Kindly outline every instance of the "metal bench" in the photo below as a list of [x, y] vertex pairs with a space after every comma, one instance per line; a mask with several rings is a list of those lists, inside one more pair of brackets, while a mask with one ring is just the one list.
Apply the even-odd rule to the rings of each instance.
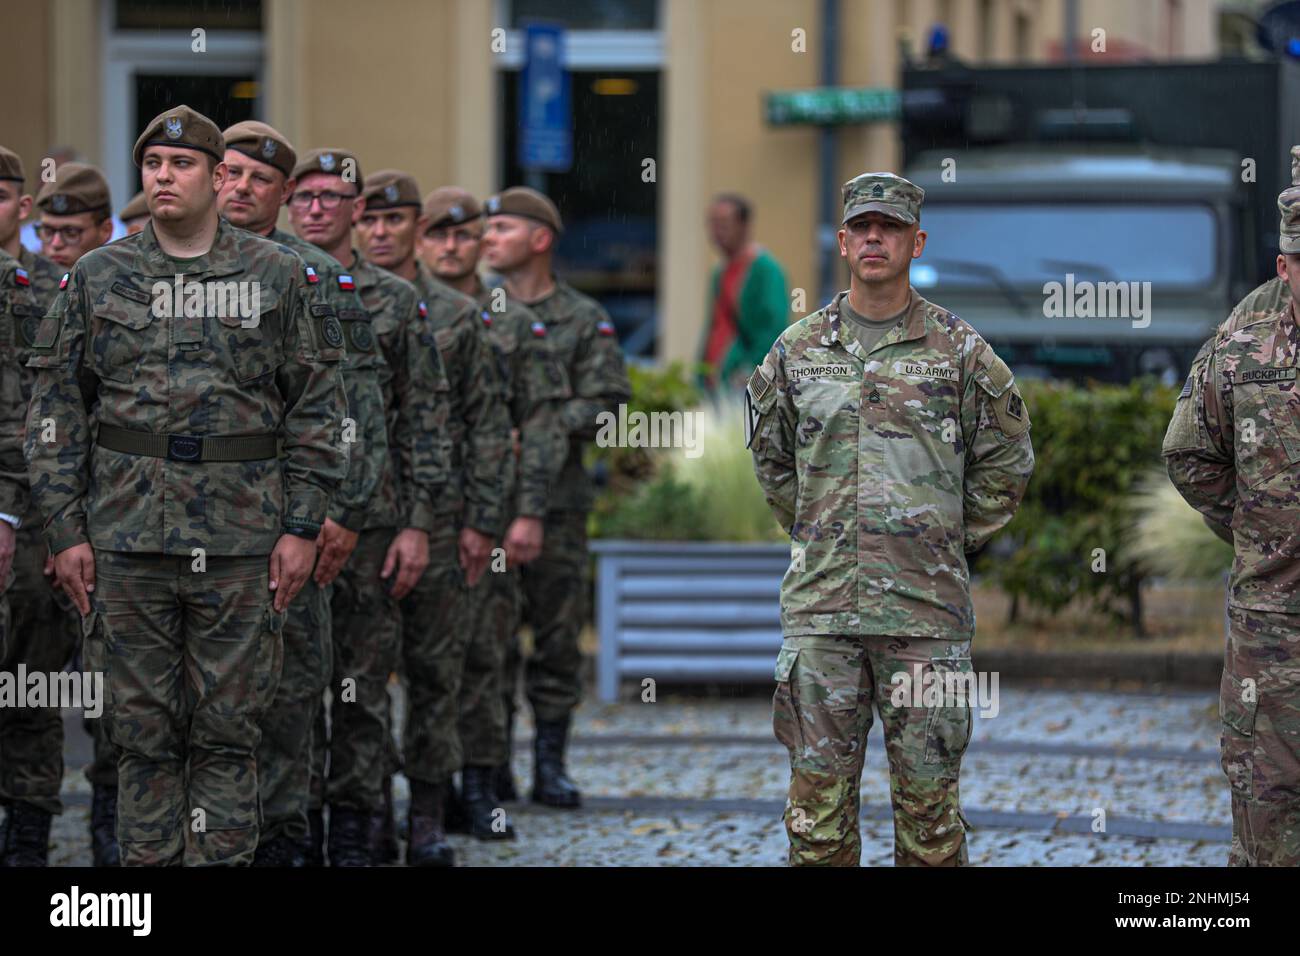
[[779, 594], [781, 580], [790, 562], [789, 545], [703, 542], [652, 542], [611, 540], [591, 542], [597, 558], [596, 621], [599, 636], [598, 691], [601, 701], [616, 701], [622, 679], [692, 682], [721, 681], [771, 681], [775, 660], [781, 645]]

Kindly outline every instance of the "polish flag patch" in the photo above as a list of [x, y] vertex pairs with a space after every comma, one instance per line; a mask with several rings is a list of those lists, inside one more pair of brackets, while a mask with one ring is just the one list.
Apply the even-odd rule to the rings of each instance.
[[615, 336], [615, 329], [611, 322], [604, 320], [600, 320], [597, 325], [597, 330], [599, 334], [607, 336]]
[[30, 286], [30, 282], [28, 274], [23, 268], [17, 268], [15, 271], [15, 280], [17, 285], [22, 286]]
[[69, 281], [70, 273], [65, 273], [62, 277], [60, 281], [59, 288], [61, 290], [65, 289]]
[[309, 284], [315, 284], [319, 282], [319, 278], [313, 267], [307, 266], [305, 269], [306, 279]]
[[480, 316], [485, 326], [490, 328], [492, 324], [492, 320], [490, 312], [486, 310], [481, 310]]
[[428, 314], [427, 306], [424, 301], [419, 301], [418, 306], [418, 311], [421, 318], [427, 318]]
[[534, 321], [531, 325], [531, 330], [534, 336], [539, 337], [545, 337], [546, 333], [546, 327], [543, 321]]
[[338, 284], [341, 289], [349, 291], [354, 290], [355, 286], [353, 277], [348, 274], [340, 274], [338, 277]]

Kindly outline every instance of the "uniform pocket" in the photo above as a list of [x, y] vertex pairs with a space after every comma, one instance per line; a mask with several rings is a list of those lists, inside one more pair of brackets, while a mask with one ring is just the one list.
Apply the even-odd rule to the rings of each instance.
[[924, 762], [956, 775], [974, 729], [970, 705], [974, 694], [973, 667], [970, 657], [936, 658], [931, 661], [931, 671], [941, 696], [940, 702], [927, 708], [926, 741]]
[[1237, 469], [1247, 487], [1254, 487], [1300, 460], [1300, 411], [1295, 393], [1296, 381], [1286, 383], [1237, 383], [1233, 390], [1233, 411], [1236, 435], [1234, 444]]
[[[149, 306], [137, 303], [123, 304], [113, 301], [109, 305], [98, 309], [94, 312], [94, 326], [90, 344], [88, 365], [101, 378], [119, 382], [129, 382], [133, 380], [143, 355], [149, 343], [154, 316]], [[42, 338], [42, 330], [38, 330], [38, 339]]]
[[262, 289], [258, 314], [246, 317], [238, 314], [236, 309], [221, 310], [237, 314], [218, 314], [213, 325], [214, 349], [229, 354], [237, 381], [242, 384], [257, 380], [274, 372], [283, 362], [279, 345], [280, 324], [273, 313], [278, 307], [278, 298]]
[[1221, 764], [1234, 794], [1249, 798], [1253, 795], [1254, 730], [1258, 701], [1258, 689], [1253, 683], [1248, 684], [1226, 670], [1222, 674], [1219, 705], [1220, 718], [1223, 725], [1221, 741]]
[[791, 692], [791, 677], [799, 652], [797, 648], [783, 648], [779, 652], [774, 675], [777, 685], [773, 699], [773, 727], [776, 738], [794, 754], [802, 750], [802, 740], [800, 734], [798, 717]]

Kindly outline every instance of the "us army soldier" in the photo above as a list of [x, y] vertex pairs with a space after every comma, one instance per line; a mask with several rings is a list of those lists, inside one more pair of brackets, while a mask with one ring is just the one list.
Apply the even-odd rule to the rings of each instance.
[[1296, 289], [1300, 289], [1300, 186], [1292, 186], [1280, 193], [1281, 237], [1277, 270], [1290, 298], [1271, 313], [1237, 309], [1219, 329], [1208, 352], [1199, 356], [1176, 404], [1163, 446], [1169, 477], [1186, 500], [1214, 526], [1230, 529], [1235, 552], [1228, 597], [1229, 626], [1220, 691], [1221, 763], [1231, 790], [1233, 833], [1228, 863], [1235, 866], [1300, 866], [1300, 574], [1300, 507], [1296, 506], [1300, 482], [1300, 327], [1297, 323]]
[[[561, 808], [577, 808], [582, 796], [565, 771], [565, 754], [571, 718], [581, 696], [579, 634], [586, 614], [587, 518], [593, 499], [592, 483], [582, 464], [584, 445], [595, 438], [600, 412], [613, 411], [630, 397], [631, 389], [613, 325], [603, 307], [556, 277], [552, 262], [562, 225], [557, 207], [547, 196], [526, 187], [513, 187], [486, 201], [485, 261], [504, 277], [507, 294], [530, 308], [537, 317], [530, 330], [564, 366], [572, 391], [560, 414], [560, 424], [569, 436], [569, 453], [544, 520], [545, 536], [541, 542], [541, 528], [528, 523], [528, 533], [541, 548], [540, 556], [521, 570], [524, 603], [523, 615], [534, 631], [534, 649], [526, 664], [525, 691], [535, 717], [533, 802]], [[508, 656], [504, 691], [512, 714], [517, 652]], [[509, 779], [509, 767], [501, 771]]]
[[260, 720], [279, 682], [283, 614], [310, 573], [325, 507], [347, 464], [334, 438], [347, 409], [339, 369], [341, 334], [337, 318], [312, 316], [304, 266], [299, 258], [218, 218], [215, 198], [226, 177], [221, 131], [208, 119], [183, 104], [155, 116], [134, 145], [152, 218], [141, 233], [88, 254], [76, 263], [40, 328], [28, 364], [39, 370], [27, 423], [25, 448], [32, 485], [60, 580], [81, 613], [86, 631], [98, 630], [106, 648], [109, 732], [120, 751], [117, 832], [124, 865], [248, 864], [258, 842], [257, 746]]
[[895, 687], [971, 673], [970, 643], [975, 628], [966, 557], [1012, 519], [1034, 466], [1028, 414], [1008, 368], [974, 329], [909, 286], [910, 261], [922, 254], [927, 234], [918, 227], [923, 190], [892, 173], [864, 173], [844, 185], [840, 251], [851, 269], [850, 290], [785, 330], [750, 379], [746, 391], [746, 431], [758, 480], [777, 520], [790, 535], [793, 559], [781, 586], [783, 641], [775, 672], [774, 732], [790, 753], [791, 780], [785, 816], [791, 864], [859, 864], [859, 785], [873, 702], [881, 716], [889, 764], [897, 865], [966, 864], [965, 821], [959, 805], [958, 776], [973, 724], [968, 701], [950, 694], [930, 708], [895, 704]]
[[483, 233], [482, 205], [470, 193], [456, 187], [442, 187], [426, 196], [419, 225], [422, 264], [441, 282], [477, 301], [477, 318], [485, 330], [498, 362], [515, 445], [506, 455], [502, 548], [483, 584], [470, 591], [474, 606], [459, 694], [459, 736], [463, 758], [461, 800], [454, 800], [447, 814], [447, 832], [467, 832], [483, 840], [513, 838], [513, 828], [500, 803], [517, 795], [497, 790], [497, 771], [509, 758], [508, 726], [502, 692], [502, 671], [506, 648], [519, 622], [521, 599], [518, 569], [538, 558], [545, 532], [543, 525], [552, 491], [568, 454], [568, 436], [559, 423], [559, 415], [571, 394], [564, 366], [532, 328], [537, 316], [501, 288], [488, 290], [477, 272]]
[[[283, 629], [284, 659], [281, 679], [274, 700], [262, 722], [262, 741], [258, 748], [259, 786], [264, 821], [254, 865], [301, 866], [310, 841], [308, 812], [313, 721], [332, 672], [331, 612], [326, 587], [334, 580], [355, 547], [371, 495], [376, 490], [388, 449], [379, 371], [384, 362], [376, 347], [363, 351], [348, 344], [342, 367], [349, 415], [341, 424], [339, 441], [349, 449], [348, 473], [330, 504], [340, 521], [327, 519], [322, 526], [316, 571], [288, 612]], [[291, 143], [273, 127], [254, 120], [231, 125], [223, 134], [228, 175], [218, 200], [219, 211], [227, 220], [292, 250], [306, 265], [307, 282], [318, 289], [324, 301], [311, 306], [313, 313], [346, 318], [345, 328], [365, 311], [355, 290], [345, 290], [339, 285], [340, 264], [317, 247], [275, 227], [279, 210], [297, 186], [292, 174], [298, 156]]]

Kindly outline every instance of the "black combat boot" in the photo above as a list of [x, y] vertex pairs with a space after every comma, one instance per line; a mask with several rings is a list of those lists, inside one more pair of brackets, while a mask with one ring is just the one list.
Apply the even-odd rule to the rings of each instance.
[[300, 847], [287, 837], [278, 836], [264, 842], [259, 842], [252, 865], [256, 867], [280, 867], [301, 868], [307, 865], [305, 856]]
[[312, 809], [307, 812], [309, 827], [307, 841], [303, 849], [303, 854], [306, 867], [321, 867], [325, 866], [324, 853], [325, 831], [323, 809]]
[[512, 771], [511, 761], [513, 738], [514, 715], [512, 711], [507, 714], [506, 729], [506, 761], [494, 769], [493, 790], [500, 802], [514, 802], [519, 799]]
[[48, 867], [49, 838], [52, 814], [25, 802], [15, 801], [9, 808], [4, 829], [4, 849], [0, 859], [0, 867]]
[[328, 839], [329, 865], [335, 867], [364, 867], [372, 865], [372, 813], [341, 806], [331, 806]]
[[564, 760], [570, 719], [567, 715], [559, 720], [545, 721], [539, 718], [535, 718], [534, 755], [534, 783], [531, 798], [533, 802], [560, 808], [577, 808], [581, 806], [581, 795], [575, 784], [569, 779], [565, 771]]
[[469, 831], [479, 840], [515, 840], [514, 828], [492, 789], [493, 780], [496, 768], [480, 766], [465, 766], [462, 772], [462, 791], [464, 804], [470, 821]]
[[444, 809], [444, 828], [446, 833], [469, 834], [472, 830], [472, 823], [469, 812], [465, 804], [460, 790], [455, 786], [454, 782], [449, 782], [448, 786]]
[[373, 815], [372, 824], [374, 865], [387, 865], [399, 862], [399, 849], [397, 844], [392, 791], [392, 775], [387, 775], [384, 782], [383, 795], [383, 808]]
[[92, 846], [93, 866], [98, 867], [121, 867], [121, 856], [116, 834], [117, 786], [93, 785], [90, 823]]
[[447, 841], [444, 826], [444, 807], [449, 783], [431, 784], [412, 780], [409, 814], [409, 839], [407, 847], [407, 864], [411, 866], [428, 867], [454, 867], [454, 851]]

